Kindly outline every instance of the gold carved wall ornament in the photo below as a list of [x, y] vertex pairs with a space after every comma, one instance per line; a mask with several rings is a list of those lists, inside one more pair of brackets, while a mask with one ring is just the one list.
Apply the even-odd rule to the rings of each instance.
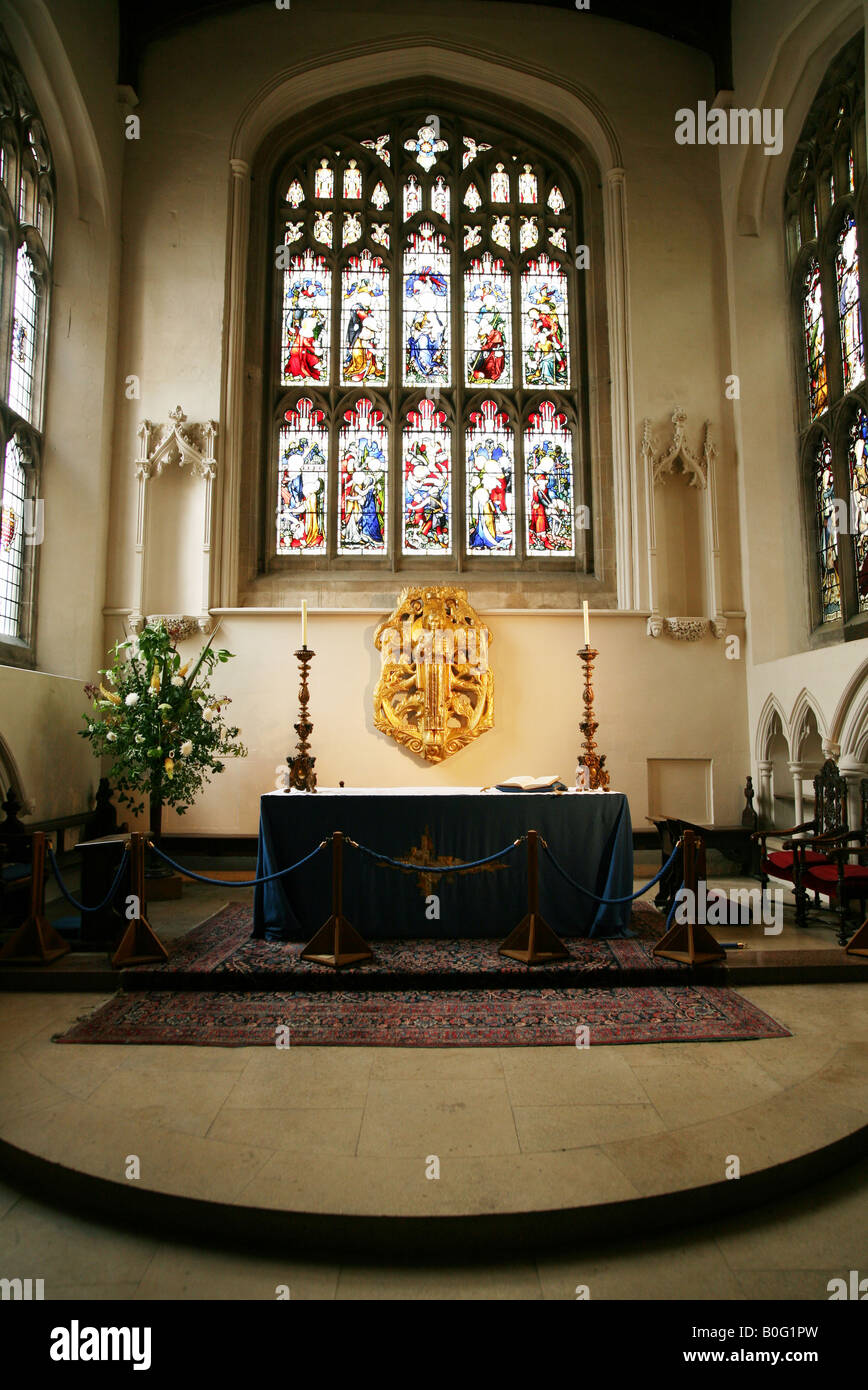
[[441, 762], [494, 726], [493, 677], [487, 658], [491, 634], [467, 600], [466, 590], [450, 585], [409, 587], [402, 592], [390, 617], [378, 626], [373, 639], [382, 659], [381, 676], [374, 695], [374, 720], [377, 728], [429, 762]]

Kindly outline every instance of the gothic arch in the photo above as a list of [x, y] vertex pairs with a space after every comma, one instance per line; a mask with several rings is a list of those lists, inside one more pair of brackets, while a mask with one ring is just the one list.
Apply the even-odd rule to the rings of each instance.
[[788, 722], [778, 698], [773, 694], [768, 694], [757, 723], [755, 742], [755, 755], [757, 761], [768, 761], [771, 755], [770, 744], [773, 736], [773, 728], [776, 717], [779, 722], [781, 731], [791, 751], [791, 740]]
[[830, 739], [840, 747], [841, 757], [860, 762], [868, 761], [868, 658], [859, 665], [845, 686], [834, 714], [830, 730]]
[[543, 68], [533, 63], [509, 64], [450, 39], [434, 45], [428, 36], [402, 36], [389, 43], [362, 43], [313, 66], [299, 62], [273, 78], [250, 100], [236, 127], [231, 144], [224, 351], [220, 414], [224, 443], [224, 474], [217, 527], [220, 540], [215, 598], [220, 606], [233, 606], [238, 597], [241, 548], [238, 524], [244, 450], [244, 418], [246, 286], [251, 210], [250, 178], [252, 161], [270, 133], [318, 103], [335, 101], [382, 84], [383, 54], [387, 53], [389, 85], [435, 82], [461, 86], [494, 98], [509, 90], [544, 121], [554, 122], [591, 150], [602, 177], [602, 214], [609, 359], [615, 568], [618, 608], [631, 609], [640, 603], [638, 536], [642, 519], [634, 514], [637, 485], [629, 305], [630, 300], [626, 232], [625, 177], [617, 135], [594, 97], [576, 84], [553, 81]]
[[795, 700], [789, 722], [791, 754], [793, 761], [799, 761], [803, 747], [805, 730], [804, 726], [808, 713], [813, 714], [821, 740], [825, 743], [828, 735], [827, 724], [820, 703], [804, 686]]

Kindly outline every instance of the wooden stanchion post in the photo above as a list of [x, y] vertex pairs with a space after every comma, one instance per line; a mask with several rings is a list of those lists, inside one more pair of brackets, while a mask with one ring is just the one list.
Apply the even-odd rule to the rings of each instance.
[[71, 947], [48, 922], [44, 911], [45, 882], [46, 834], [41, 831], [34, 831], [32, 837], [32, 858], [29, 915], [0, 952], [0, 960], [14, 960], [18, 962], [42, 964], [49, 963], [69, 952]]
[[705, 883], [706, 866], [704, 841], [697, 839], [693, 830], [685, 829], [682, 837], [684, 889], [690, 891], [686, 901], [688, 921], [684, 923], [675, 922], [652, 950], [653, 955], [690, 965], [704, 964], [726, 959], [726, 953], [704, 924], [696, 922], [699, 882]]
[[332, 914], [305, 947], [300, 958], [336, 968], [373, 958], [373, 951], [343, 914], [342, 881], [342, 866], [344, 837], [342, 832], [335, 832], [332, 839]]
[[541, 964], [569, 958], [569, 952], [539, 912], [539, 836], [537, 830], [528, 831], [528, 912], [499, 948], [501, 954], [529, 965]]
[[845, 953], [852, 955], [868, 957], [868, 917], [860, 926], [845, 947]]
[[146, 917], [145, 878], [145, 835], [139, 832], [133, 832], [130, 837], [129, 849], [130, 857], [130, 893], [134, 899], [135, 916], [130, 920], [112, 959], [112, 967], [159, 962], [168, 958], [168, 951], [156, 935]]

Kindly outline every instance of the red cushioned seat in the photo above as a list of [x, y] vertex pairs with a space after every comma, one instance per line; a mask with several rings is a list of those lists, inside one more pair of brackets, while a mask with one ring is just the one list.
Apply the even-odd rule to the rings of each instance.
[[[794, 873], [793, 868], [793, 853], [789, 851], [776, 851], [766, 857], [761, 864], [761, 872], [770, 876], [791, 879]], [[828, 866], [831, 862], [828, 857], [813, 851], [804, 851], [804, 862], [810, 866]]]
[[[803, 876], [803, 885], [812, 891], [833, 896], [837, 895], [839, 876], [838, 866], [833, 864], [815, 866]], [[868, 866], [845, 864], [843, 870], [846, 892], [848, 896], [868, 896]]]

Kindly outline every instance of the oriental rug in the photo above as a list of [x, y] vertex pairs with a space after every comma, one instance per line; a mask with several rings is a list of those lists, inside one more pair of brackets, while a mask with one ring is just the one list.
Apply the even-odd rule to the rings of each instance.
[[61, 1043], [170, 1044], [232, 1047], [275, 1046], [279, 1038], [291, 1046], [452, 1047], [577, 1046], [577, 1029], [587, 1028], [589, 1045], [665, 1042], [734, 1041], [791, 1036], [787, 1030], [731, 988], [699, 984], [647, 987], [563, 989], [491, 989], [457, 990], [270, 992], [147, 991], [122, 992], [54, 1040]]

